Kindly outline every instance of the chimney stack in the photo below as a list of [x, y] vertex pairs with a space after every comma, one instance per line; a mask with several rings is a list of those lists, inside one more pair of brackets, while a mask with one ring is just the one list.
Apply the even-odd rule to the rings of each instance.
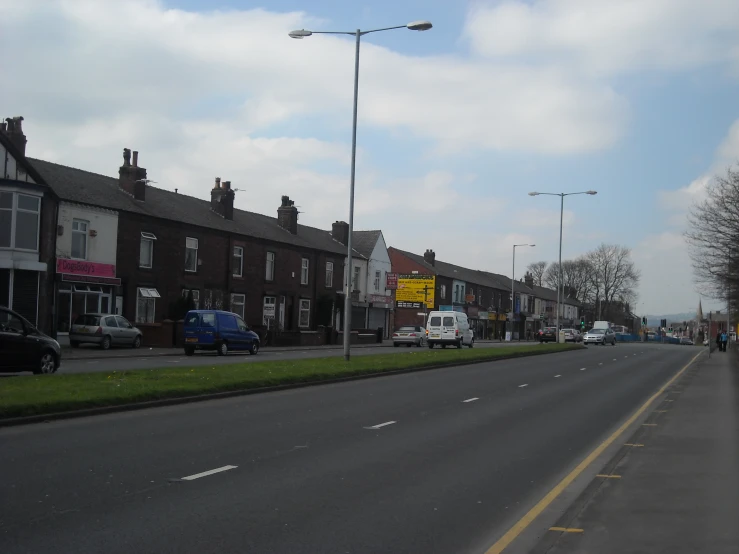
[[349, 226], [347, 222], [341, 221], [337, 221], [332, 224], [332, 232], [331, 232], [333, 239], [346, 246], [348, 242], [349, 232]]
[[22, 121], [25, 119], [21, 116], [16, 116], [18, 117], [6, 118], [4, 123], [0, 126], [0, 131], [7, 137], [22, 156], [25, 157], [25, 151], [27, 140], [22, 128]]
[[435, 253], [432, 249], [427, 249], [424, 254], [424, 261], [430, 265], [435, 267]]
[[533, 274], [527, 271], [525, 275], [524, 281], [527, 287], [528, 287], [533, 289], [534, 283], [534, 279]]
[[128, 148], [124, 148], [123, 153], [124, 163], [119, 169], [119, 187], [139, 201], [145, 201], [145, 197], [147, 184], [147, 172], [145, 168], [137, 166], [138, 158], [138, 152], [134, 152], [134, 164], [131, 166], [131, 150]]
[[233, 220], [235, 192], [231, 188], [231, 181], [221, 181], [221, 177], [216, 177], [214, 186], [211, 192], [211, 209], [216, 213], [225, 219], [229, 220]]
[[298, 211], [293, 202], [288, 196], [284, 195], [281, 198], [281, 205], [278, 209], [278, 222], [281, 227], [287, 230], [293, 235], [297, 235], [298, 231]]

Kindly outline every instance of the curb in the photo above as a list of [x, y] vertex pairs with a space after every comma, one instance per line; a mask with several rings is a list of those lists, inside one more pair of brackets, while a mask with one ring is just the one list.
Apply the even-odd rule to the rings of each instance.
[[581, 348], [549, 352], [530, 352], [507, 355], [488, 359], [465, 361], [455, 361], [428, 366], [404, 369], [325, 379], [319, 379], [287, 384], [226, 391], [189, 396], [169, 398], [109, 406], [90, 408], [45, 414], [0, 419], [0, 428], [7, 427], [113, 413], [140, 410], [144, 409], [228, 398], [232, 397], [302, 388], [319, 385], [339, 383], [393, 375], [397, 375], [429, 370], [480, 364], [512, 359], [585, 350]]

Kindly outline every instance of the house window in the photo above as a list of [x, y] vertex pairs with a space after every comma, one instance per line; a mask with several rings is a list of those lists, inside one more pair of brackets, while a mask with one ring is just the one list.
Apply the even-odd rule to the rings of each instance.
[[301, 285], [307, 285], [309, 281], [309, 258], [302, 258], [301, 267]]
[[333, 262], [326, 262], [326, 271], [325, 284], [326, 288], [331, 288], [333, 283], [333, 274], [334, 266]]
[[241, 317], [244, 318], [245, 294], [231, 294], [231, 311], [237, 314]]
[[459, 299], [459, 285], [454, 285], [454, 291], [453, 302], [459, 302], [458, 297]]
[[266, 296], [263, 303], [263, 325], [273, 328], [276, 311], [276, 297]]
[[233, 268], [233, 276], [237, 277], [241, 277], [243, 272], [243, 254], [244, 252], [243, 247], [235, 246], [233, 249], [233, 258], [232, 262]]
[[354, 291], [358, 291], [359, 289], [360, 273], [361, 269], [359, 266], [355, 266], [354, 269], [354, 273], [352, 283], [352, 290]]
[[442, 299], [446, 299], [446, 286], [444, 285], [440, 285], [440, 298]]
[[199, 242], [197, 238], [186, 237], [186, 248], [185, 271], [190, 272], [197, 272], [198, 250]]
[[266, 272], [265, 279], [268, 281], [274, 281], [275, 259], [275, 252], [267, 252], [266, 257]]
[[185, 299], [186, 298], [188, 297], [190, 292], [192, 292], [192, 296], [194, 309], [199, 309], [199, 290], [195, 289], [183, 289], [182, 291], [182, 295]]
[[375, 271], [374, 286], [374, 290], [378, 293], [380, 289], [381, 273], [380, 271]]
[[34, 251], [38, 251], [38, 245], [40, 214], [40, 197], [3, 191], [0, 195], [0, 247], [13, 248]]
[[161, 297], [156, 289], [148, 288], [137, 288], [136, 323], [153, 323], [155, 320], [155, 315], [156, 299]]
[[71, 258], [84, 260], [87, 259], [87, 242], [89, 222], [81, 220], [74, 219], [72, 225], [72, 235]]
[[299, 323], [299, 327], [306, 328], [310, 326], [310, 300], [305, 299], [301, 299], [300, 302]]
[[140, 268], [152, 268], [153, 264], [153, 249], [154, 241], [157, 240], [156, 236], [151, 233], [141, 232], [140, 253]]

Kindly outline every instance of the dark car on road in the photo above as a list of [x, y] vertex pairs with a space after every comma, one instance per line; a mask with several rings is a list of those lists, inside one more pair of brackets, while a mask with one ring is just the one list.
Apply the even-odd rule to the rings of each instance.
[[260, 346], [260, 340], [259, 335], [250, 329], [238, 314], [217, 310], [192, 310], [187, 313], [184, 322], [184, 346], [185, 354], [189, 356], [194, 354], [195, 350], [207, 350], [214, 351], [219, 355], [226, 355], [230, 351], [247, 351], [254, 356], [258, 353]]
[[545, 327], [538, 332], [536, 338], [540, 343], [549, 342], [556, 342], [557, 339], [556, 334], [556, 327]]
[[56, 372], [61, 362], [61, 349], [58, 342], [40, 331], [32, 324], [16, 312], [7, 308], [0, 307], [0, 371], [8, 372], [31, 371], [35, 374], [50, 374]]

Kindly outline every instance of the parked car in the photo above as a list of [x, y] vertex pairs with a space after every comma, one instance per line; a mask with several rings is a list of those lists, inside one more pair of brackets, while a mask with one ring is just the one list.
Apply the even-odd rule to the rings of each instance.
[[429, 348], [433, 348], [436, 344], [440, 344], [443, 349], [448, 345], [453, 345], [459, 348], [466, 345], [471, 349], [474, 345], [474, 336], [469, 324], [468, 318], [466, 314], [461, 312], [441, 311], [433, 311], [428, 314], [427, 333], [427, 343]]
[[425, 342], [426, 330], [421, 326], [404, 326], [399, 328], [395, 333], [394, 331], [392, 338], [394, 347], [398, 347], [402, 344], [409, 346], [414, 345], [420, 348]]
[[540, 343], [549, 342], [556, 342], [557, 340], [556, 327], [545, 327], [538, 332], [536, 338]]
[[565, 336], [565, 342], [581, 342], [582, 338], [581, 334], [575, 329], [569, 328], [571, 329], [563, 329]]
[[0, 359], [0, 371], [7, 372], [31, 371], [35, 374], [50, 374], [57, 371], [61, 363], [61, 349], [58, 342], [40, 331], [32, 324], [16, 312], [7, 308], [0, 307]]
[[583, 336], [583, 344], [599, 344], [603, 345], [610, 344], [614, 346], [616, 345], [616, 336], [612, 329], [609, 328], [605, 329], [599, 329], [595, 328], [590, 330]]
[[688, 337], [682, 337], [680, 340], [680, 344], [683, 345], [694, 345], [694, 341]]
[[102, 349], [106, 350], [113, 346], [130, 346], [134, 348], [140, 348], [142, 340], [142, 332], [123, 317], [118, 315], [89, 313], [80, 315], [74, 321], [69, 332], [69, 345], [75, 348], [84, 343], [91, 343], [99, 345]]
[[196, 350], [216, 351], [217, 355], [226, 355], [230, 350], [237, 351], [247, 351], [254, 356], [258, 353], [260, 346], [259, 335], [250, 329], [238, 314], [217, 310], [191, 310], [186, 314], [184, 322], [184, 344], [185, 355], [192, 356]]

